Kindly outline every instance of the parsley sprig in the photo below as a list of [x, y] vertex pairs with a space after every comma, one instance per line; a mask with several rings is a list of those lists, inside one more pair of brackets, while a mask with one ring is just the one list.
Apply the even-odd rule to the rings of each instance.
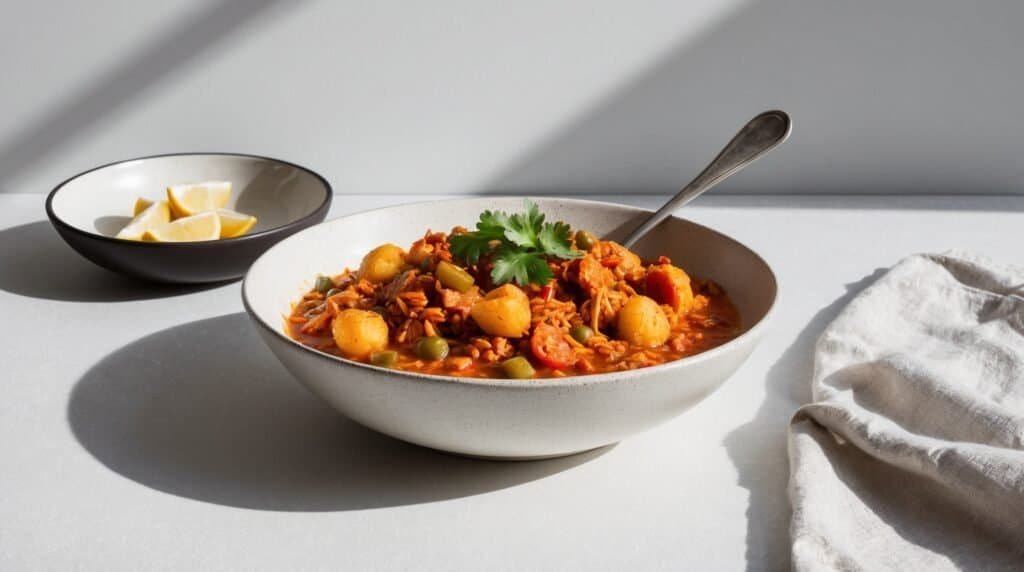
[[548, 283], [553, 275], [547, 263], [547, 258], [572, 259], [582, 256], [581, 252], [573, 249], [570, 226], [563, 222], [545, 222], [545, 216], [532, 201], [524, 200], [525, 211], [510, 215], [500, 211], [484, 211], [477, 222], [475, 231], [454, 235], [450, 238], [450, 250], [456, 259], [468, 265], [477, 264], [482, 256], [492, 255], [492, 266], [491, 278], [495, 285], [511, 282], [524, 286], [530, 283], [541, 285]]

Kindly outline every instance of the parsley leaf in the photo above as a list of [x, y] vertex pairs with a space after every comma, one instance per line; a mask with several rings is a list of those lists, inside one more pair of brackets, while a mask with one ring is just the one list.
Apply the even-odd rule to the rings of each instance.
[[512, 215], [509, 219], [505, 231], [505, 237], [511, 242], [519, 246], [527, 248], [539, 248], [538, 233], [543, 228], [544, 215], [540, 213], [536, 204], [531, 201], [525, 200], [526, 212]]
[[509, 216], [500, 211], [494, 212], [488, 210], [481, 213], [480, 218], [476, 225], [477, 231], [453, 235], [450, 239], [450, 250], [454, 256], [470, 265], [477, 264], [481, 256], [491, 251], [494, 242], [504, 240], [505, 227], [509, 224]]
[[476, 225], [477, 230], [477, 234], [484, 235], [493, 240], [500, 240], [504, 237], [505, 229], [509, 224], [509, 217], [505, 212], [485, 210], [481, 213], [480, 218]]
[[568, 224], [561, 222], [545, 224], [538, 236], [538, 242], [542, 251], [551, 256], [563, 259], [573, 259], [583, 256], [582, 252], [572, 249], [571, 230]]
[[478, 263], [481, 256], [489, 252], [492, 248], [492, 239], [477, 234], [473, 232], [452, 235], [449, 240], [451, 252], [455, 258], [463, 261], [469, 265], [474, 265]]
[[492, 281], [497, 285], [512, 281], [524, 286], [530, 283], [545, 284], [552, 279], [553, 274], [547, 263], [547, 258], [570, 259], [581, 257], [582, 253], [573, 249], [570, 226], [564, 222], [546, 223], [545, 216], [533, 201], [525, 200], [525, 212], [509, 215], [500, 211], [483, 211], [474, 231], [455, 235], [450, 238], [450, 250], [456, 259], [470, 265], [477, 264], [481, 258], [487, 255], [493, 255]]
[[501, 249], [493, 260], [493, 268], [491, 274], [492, 281], [496, 284], [501, 284], [513, 281], [521, 285], [525, 285], [529, 283], [544, 284], [551, 280], [553, 274], [544, 258], [537, 253], [512, 249]]

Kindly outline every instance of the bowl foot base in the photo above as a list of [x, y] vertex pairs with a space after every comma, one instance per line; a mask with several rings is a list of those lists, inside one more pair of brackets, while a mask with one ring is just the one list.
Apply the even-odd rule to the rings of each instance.
[[441, 449], [433, 449], [442, 453], [454, 456], [483, 461], [499, 461], [520, 462], [537, 461], [568, 457], [577, 455], [581, 455], [614, 447], [617, 443], [609, 444], [583, 450], [571, 452], [542, 455], [512, 456], [503, 456], [481, 455], [440, 450]]

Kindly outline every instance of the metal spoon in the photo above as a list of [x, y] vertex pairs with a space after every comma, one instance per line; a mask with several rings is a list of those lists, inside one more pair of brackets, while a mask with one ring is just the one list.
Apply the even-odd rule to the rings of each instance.
[[791, 131], [791, 120], [785, 112], [778, 110], [774, 110], [761, 113], [748, 122], [732, 139], [706, 168], [684, 188], [632, 232], [622, 243], [626, 248], [630, 248], [643, 236], [678, 208], [694, 199], [752, 162], [787, 139]]

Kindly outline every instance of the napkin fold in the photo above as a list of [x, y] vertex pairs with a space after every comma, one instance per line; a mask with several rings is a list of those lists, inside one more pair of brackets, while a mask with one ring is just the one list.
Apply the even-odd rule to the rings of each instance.
[[941, 255], [917, 255], [904, 259], [854, 299], [830, 325], [819, 339], [815, 353], [812, 402], [799, 409], [790, 423], [788, 444], [791, 470], [789, 493], [793, 508], [791, 531], [793, 565], [796, 570], [1024, 570], [1024, 268], [1000, 265], [968, 253], [953, 252]]

